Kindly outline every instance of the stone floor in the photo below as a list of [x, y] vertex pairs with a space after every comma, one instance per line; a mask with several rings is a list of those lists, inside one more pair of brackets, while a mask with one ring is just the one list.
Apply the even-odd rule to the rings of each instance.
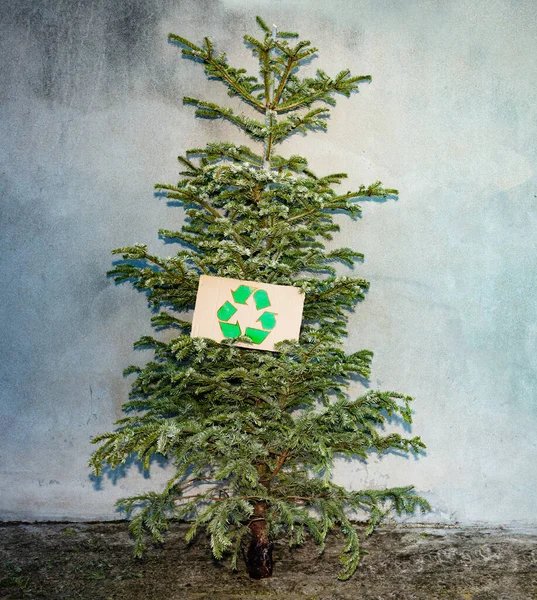
[[276, 545], [274, 577], [257, 582], [249, 579], [242, 564], [237, 572], [231, 572], [229, 562], [217, 562], [212, 559], [208, 540], [201, 535], [191, 546], [184, 542], [185, 525], [175, 525], [167, 536], [164, 545], [150, 549], [142, 559], [132, 559], [130, 541], [125, 523], [0, 524], [0, 599], [147, 600], [307, 600], [537, 600], [537, 531], [494, 530], [474, 528], [438, 528], [402, 527], [381, 529], [363, 543], [367, 551], [356, 574], [347, 582], [337, 581], [338, 563], [341, 540], [332, 536], [323, 555], [319, 556], [315, 546], [308, 545], [291, 551], [282, 543]]

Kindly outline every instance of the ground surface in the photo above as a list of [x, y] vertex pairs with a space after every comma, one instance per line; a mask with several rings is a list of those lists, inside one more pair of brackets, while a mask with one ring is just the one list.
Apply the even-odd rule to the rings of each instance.
[[7, 524], [0, 527], [0, 598], [13, 599], [22, 598], [114, 600], [351, 600], [537, 600], [537, 533], [502, 530], [398, 528], [380, 530], [364, 543], [368, 551], [354, 577], [348, 582], [337, 581], [338, 561], [342, 541], [332, 536], [323, 555], [319, 557], [315, 547], [309, 545], [291, 552], [283, 543], [275, 547], [276, 564], [273, 578], [256, 582], [249, 579], [241, 563], [238, 572], [232, 573], [228, 563], [212, 561], [208, 540], [200, 536], [192, 546], [184, 542], [185, 527], [177, 524], [168, 535], [164, 546], [150, 549], [142, 560], [132, 558], [132, 548], [125, 523], [101, 523], [97, 524]]

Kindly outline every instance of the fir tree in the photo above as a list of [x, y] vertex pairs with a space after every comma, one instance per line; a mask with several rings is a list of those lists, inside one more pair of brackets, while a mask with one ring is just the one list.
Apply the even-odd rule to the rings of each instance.
[[[151, 321], [157, 330], [175, 328], [176, 334], [168, 343], [148, 336], [139, 340], [135, 346], [154, 349], [154, 359], [143, 367], [130, 367], [125, 371], [136, 375], [129, 401], [123, 406], [128, 415], [117, 422], [118, 429], [92, 440], [100, 445], [89, 462], [98, 476], [104, 463], [115, 469], [134, 454], [147, 470], [154, 455], [166, 456], [176, 468], [165, 489], [121, 500], [117, 504], [131, 515], [130, 528], [136, 540], [135, 554], [143, 552], [147, 533], [159, 542], [172, 519], [190, 520], [189, 541], [201, 526], [209, 533], [215, 558], [231, 552], [233, 568], [242, 549], [251, 577], [270, 577], [272, 541], [284, 535], [292, 546], [301, 544], [309, 535], [322, 549], [328, 532], [338, 528], [345, 536], [340, 577], [346, 580], [355, 570], [361, 554], [358, 532], [348, 517], [351, 510], [366, 511], [368, 535], [391, 509], [400, 514], [428, 508], [427, 502], [415, 494], [412, 487], [351, 491], [331, 481], [332, 464], [338, 455], [365, 461], [370, 452], [418, 453], [425, 447], [420, 438], [383, 433], [383, 424], [392, 417], [411, 424], [410, 397], [394, 392], [369, 391], [355, 400], [345, 392], [353, 377], [368, 378], [372, 353], [365, 349], [347, 355], [342, 348], [349, 313], [369, 288], [365, 279], [335, 275], [336, 260], [351, 266], [363, 255], [348, 247], [327, 251], [324, 244], [339, 229], [331, 217], [337, 210], [353, 217], [360, 214], [359, 197], [395, 195], [397, 190], [383, 188], [380, 182], [341, 194], [333, 188], [347, 176], [341, 172], [317, 177], [302, 156], [282, 157], [273, 150], [294, 133], [326, 129], [326, 120], [338, 94], [348, 97], [370, 76], [354, 76], [346, 69], [332, 77], [319, 69], [313, 77], [298, 77], [299, 68], [317, 52], [308, 41], [296, 41], [297, 34], [269, 29], [260, 17], [261, 40], [248, 35], [243, 38], [259, 61], [259, 77], [229, 65], [225, 54], [216, 51], [208, 37], [199, 46], [180, 36], [169, 34], [185, 55], [203, 64], [208, 77], [226, 84], [230, 96], [238, 97], [257, 119], [205, 100], [185, 97], [199, 117], [228, 120], [261, 147], [257, 152], [249, 146], [218, 142], [190, 150], [179, 160], [184, 169], [177, 185], [156, 184], [168, 199], [184, 204], [188, 223], [179, 231], [160, 229], [162, 239], [182, 245], [176, 255], [164, 258], [149, 253], [144, 244], [113, 250], [123, 258], [110, 273], [117, 282], [127, 281], [148, 295], [150, 305], [159, 312]], [[266, 352], [190, 336], [190, 322], [179, 317], [194, 307], [200, 274], [295, 286], [305, 295], [303, 319], [299, 342], [281, 342], [277, 352]]]

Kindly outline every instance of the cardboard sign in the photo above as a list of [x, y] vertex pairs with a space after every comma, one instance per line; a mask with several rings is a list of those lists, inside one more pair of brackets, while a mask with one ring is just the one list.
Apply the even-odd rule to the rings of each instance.
[[275, 343], [285, 340], [298, 340], [301, 324], [304, 300], [304, 295], [298, 287], [286, 286], [202, 275], [199, 283], [192, 325], [191, 337], [207, 337], [220, 343], [226, 339], [235, 339], [240, 336], [248, 336], [253, 343], [237, 343], [238, 346], [262, 350], [274, 351]]

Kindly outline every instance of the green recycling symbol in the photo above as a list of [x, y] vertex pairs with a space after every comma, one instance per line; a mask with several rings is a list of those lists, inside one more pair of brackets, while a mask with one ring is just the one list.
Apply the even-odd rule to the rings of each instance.
[[[254, 344], [261, 344], [267, 337], [274, 328], [276, 324], [276, 313], [264, 311], [257, 320], [256, 323], [260, 323], [261, 328], [253, 327], [246, 327], [243, 333], [239, 322], [233, 323], [229, 322], [238, 310], [233, 303], [227, 301], [217, 310], [217, 315], [222, 333], [225, 338], [232, 339], [237, 338], [244, 334], [250, 338]], [[231, 290], [234, 303], [242, 305], [246, 305], [249, 299], [253, 297], [256, 309], [260, 311], [271, 306], [270, 300], [266, 291], [241, 284], [235, 291]]]

